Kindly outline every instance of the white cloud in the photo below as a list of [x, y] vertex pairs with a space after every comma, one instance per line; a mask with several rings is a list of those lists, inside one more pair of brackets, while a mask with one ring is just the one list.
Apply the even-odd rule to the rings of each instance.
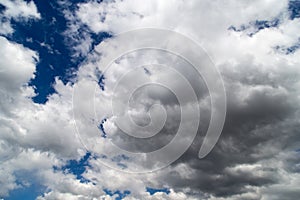
[[[9, 190], [15, 189], [19, 186], [15, 183], [16, 179], [14, 173], [21, 170], [30, 171], [34, 170], [42, 174], [47, 171], [53, 171], [53, 165], [62, 165], [57, 159], [75, 158], [82, 155], [76, 151], [80, 147], [79, 142], [74, 136], [74, 126], [72, 122], [71, 105], [71, 92], [69, 87], [64, 85], [58, 80], [56, 86], [58, 94], [52, 95], [49, 102], [45, 105], [39, 105], [32, 102], [31, 97], [35, 95], [33, 88], [28, 85], [29, 80], [34, 77], [34, 73], [36, 69], [36, 63], [38, 59], [37, 53], [18, 44], [9, 41], [3, 37], [0, 37], [0, 83], [1, 101], [0, 128], [1, 132], [0, 139], [0, 149], [1, 173], [4, 178], [0, 180], [6, 182], [2, 184], [0, 196], [6, 196]], [[63, 101], [59, 98], [59, 94], [64, 95], [65, 99]], [[60, 104], [61, 108], [57, 107]]]
[[40, 14], [37, 9], [36, 6], [33, 1], [28, 2], [21, 0], [14, 0], [16, 1], [8, 0], [1, 0], [0, 4], [2, 4], [5, 8], [4, 12], [0, 14], [0, 18], [1, 20], [0, 24], [1, 30], [0, 28], [0, 33], [5, 35], [13, 33], [13, 28], [11, 27], [10, 20], [13, 19], [17, 21], [26, 21], [30, 19], [39, 19], [41, 18]]
[[[287, 6], [287, 0], [279, 2], [273, 1], [234, 1], [236, 0], [226, 1], [220, 0], [216, 2], [206, 1], [190, 1], [188, 2], [183, 0], [179, 1], [147, 1], [141, 4], [136, 0], [130, 0], [126, 1], [117, 1], [113, 2], [105, 1], [99, 4], [95, 1], [80, 4], [77, 16], [95, 32], [106, 31], [117, 33], [132, 29], [144, 27], [156, 27], [165, 28], [191, 34], [201, 40], [201, 37], [206, 37], [202, 39], [209, 39], [224, 32], [230, 25], [239, 25], [254, 20], [269, 20], [279, 15]], [[272, 6], [272, 11], [268, 8]]]
[[33, 73], [35, 72], [35, 63], [38, 58], [36, 53], [30, 50], [25, 48], [21, 45], [15, 43], [9, 42], [5, 37], [0, 37], [1, 49], [1, 59], [0, 63], [1, 69], [1, 84], [2, 88], [8, 91], [14, 91], [19, 88], [23, 85], [27, 83], [30, 79], [34, 77]]

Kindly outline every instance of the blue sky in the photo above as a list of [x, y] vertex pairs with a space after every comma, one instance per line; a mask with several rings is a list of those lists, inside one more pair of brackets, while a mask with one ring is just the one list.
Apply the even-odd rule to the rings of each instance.
[[[34, 1], [41, 16], [41, 20], [31, 20], [26, 23], [19, 21], [12, 20], [12, 25], [14, 28], [14, 33], [6, 37], [11, 40], [22, 44], [26, 47], [38, 52], [40, 60], [37, 65], [36, 77], [29, 83], [34, 86], [37, 94], [33, 99], [36, 103], [45, 103], [47, 100], [47, 96], [55, 92], [52, 86], [54, 82], [54, 78], [58, 77], [66, 83], [72, 78], [72, 73], [77, 70], [78, 66], [84, 59], [85, 55], [79, 56], [75, 56], [73, 46], [76, 42], [77, 38], [68, 37], [66, 33], [69, 21], [63, 15], [63, 8], [55, 1]], [[104, 33], [94, 34], [89, 31], [87, 27], [80, 27], [79, 34], [89, 34], [93, 40], [90, 50], [104, 38], [108, 37], [110, 34], [103, 32]], [[72, 12], [76, 8], [76, 4], [85, 1], [72, 1], [68, 7]]]

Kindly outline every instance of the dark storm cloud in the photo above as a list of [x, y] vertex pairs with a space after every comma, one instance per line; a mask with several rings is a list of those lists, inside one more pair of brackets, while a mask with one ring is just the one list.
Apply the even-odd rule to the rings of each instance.
[[[203, 134], [201, 130], [194, 144], [174, 165], [175, 166], [185, 162], [192, 170], [192, 175], [188, 178], [184, 178], [177, 172], [171, 172], [162, 178], [165, 182], [180, 190], [187, 187], [192, 188], [196, 191], [208, 193], [220, 197], [230, 197], [231, 195], [240, 194], [251, 191], [247, 186], [267, 186], [280, 182], [279, 169], [275, 166], [263, 164], [259, 167], [254, 168], [250, 170], [246, 170], [248, 165], [260, 164], [260, 161], [266, 160], [275, 157], [280, 153], [287, 150], [290, 151], [299, 144], [300, 137], [297, 133], [300, 127], [298, 119], [299, 115], [297, 99], [296, 93], [293, 92], [297, 79], [292, 78], [299, 75], [295, 73], [290, 79], [287, 75], [292, 73], [281, 74], [277, 71], [264, 72], [260, 71], [264, 66], [257, 66], [253, 63], [246, 62], [240, 64], [239, 69], [241, 69], [240, 73], [236, 73], [228, 70], [224, 73], [224, 77], [227, 94], [227, 116], [223, 131], [218, 143], [213, 150], [206, 158], [199, 160], [197, 156]], [[299, 159], [291, 156], [284, 160], [287, 170], [294, 172], [299, 172], [299, 167], [295, 167], [295, 163], [299, 163]], [[275, 79], [269, 78], [272, 73], [278, 73]], [[234, 168], [241, 165], [241, 169]], [[286, 198], [292, 200], [292, 196]]]

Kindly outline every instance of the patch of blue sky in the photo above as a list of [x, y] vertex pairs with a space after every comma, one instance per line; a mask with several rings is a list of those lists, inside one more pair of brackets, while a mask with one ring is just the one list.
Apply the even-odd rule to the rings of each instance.
[[5, 6], [0, 3], [0, 13], [2, 14], [5, 9]]
[[98, 85], [103, 92], [105, 89], [104, 85], [105, 87], [105, 83], [104, 80], [105, 82], [105, 77], [103, 73], [97, 68], [96, 67], [95, 72], [98, 82], [97, 81]]
[[55, 171], [60, 170], [64, 171], [66, 173], [71, 173], [75, 175], [78, 180], [80, 180], [80, 182], [90, 182], [90, 181], [82, 176], [82, 175], [86, 170], [87, 168], [91, 167], [89, 163], [89, 159], [91, 158], [91, 154], [92, 153], [88, 152], [78, 161], [79, 160], [69, 160], [66, 165], [65, 165], [60, 168], [59, 168], [55, 166], [53, 168]]
[[101, 122], [98, 126], [98, 128], [101, 132], [101, 137], [106, 138], [107, 137], [107, 133], [106, 133], [104, 128], [104, 124], [107, 120], [107, 118], [105, 118], [101, 120]]
[[166, 194], [169, 194], [170, 193], [170, 189], [166, 188], [156, 188], [146, 187], [146, 191], [149, 192], [150, 195], [153, 195], [158, 192], [162, 192]]
[[290, 46], [279, 46], [279, 45], [275, 47], [275, 50], [280, 53], [286, 54], [286, 55], [295, 53], [299, 48], [300, 50], [300, 38], [298, 38], [298, 41], [292, 45]]
[[9, 195], [5, 200], [21, 200], [19, 199], [26, 200], [31, 200], [35, 199], [39, 196], [43, 194], [46, 188], [45, 187], [35, 183], [27, 187], [22, 187], [17, 189], [10, 192]]
[[16, 182], [18, 186], [18, 188], [11, 191], [10, 192], [8, 197], [1, 197], [0, 195], [0, 199], [2, 198], [6, 200], [21, 200], [19, 199], [26, 200], [32, 200], [43, 194], [46, 190], [47, 189], [45, 186], [41, 185], [39, 180], [35, 176], [34, 172], [30, 172], [20, 171], [15, 173], [17, 180]]
[[289, 3], [288, 8], [290, 15], [290, 19], [300, 18], [300, 0], [290, 0]]
[[[34, 0], [38, 10], [41, 15], [41, 19], [37, 20], [29, 20], [28, 22], [12, 20], [11, 23], [14, 30], [13, 34], [5, 36], [9, 40], [22, 44], [26, 47], [38, 52], [40, 60], [37, 64], [35, 78], [30, 81], [30, 85], [34, 86], [37, 95], [32, 100], [37, 103], [43, 103], [47, 102], [47, 97], [55, 92], [53, 85], [56, 76], [58, 77], [65, 83], [69, 82], [72, 77], [74, 71], [76, 71], [80, 63], [85, 59], [85, 55], [74, 57], [74, 43], [77, 41], [78, 37], [82, 37], [83, 34], [89, 34], [92, 39], [92, 42], [90, 51], [92, 51], [95, 45], [101, 42], [105, 38], [110, 37], [110, 35], [106, 33], [102, 33], [96, 34], [91, 32], [88, 28], [83, 25], [79, 27], [77, 37], [69, 37], [65, 33], [70, 22], [66, 19], [62, 11], [61, 5], [55, 1], [42, 1]], [[73, 13], [77, 8], [76, 3], [85, 2], [81, 0], [71, 1], [67, 8]], [[5, 9], [5, 6], [0, 7], [0, 11]]]
[[[246, 32], [247, 35], [251, 37], [255, 34], [261, 30], [268, 28], [277, 27], [281, 23], [280, 18], [280, 16], [277, 17], [272, 20], [256, 20], [251, 22], [247, 24], [243, 24], [238, 27], [234, 26], [231, 26], [227, 29], [232, 30], [238, 32]], [[288, 4], [289, 19], [291, 19], [292, 20], [296, 18], [300, 18], [300, 0], [290, 0]], [[288, 47], [287, 50], [289, 53], [293, 53], [295, 49], [299, 48], [296, 46], [291, 46], [293, 47]]]
[[125, 198], [127, 196], [131, 194], [132, 193], [128, 190], [124, 190], [123, 192], [119, 190], [114, 191], [107, 189], [102, 190], [108, 195], [111, 196], [117, 195], [118, 196], [114, 199], [117, 200], [121, 200]]
[[275, 27], [279, 27], [277, 26], [281, 23], [280, 22], [279, 18], [275, 18], [275, 19], [269, 21], [267, 20], [257, 20], [253, 21], [246, 25], [242, 25], [238, 27], [232, 26], [231, 26], [227, 29], [230, 30], [237, 32], [246, 32], [248, 36], [252, 37], [253, 35], [257, 33], [261, 30], [268, 28]]

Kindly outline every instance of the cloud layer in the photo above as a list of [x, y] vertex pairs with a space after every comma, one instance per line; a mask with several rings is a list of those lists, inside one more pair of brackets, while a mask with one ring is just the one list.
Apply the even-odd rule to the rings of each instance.
[[[87, 58], [79, 67], [74, 78], [65, 84], [57, 77], [53, 86], [56, 92], [48, 97], [47, 104], [35, 104], [31, 98], [36, 95], [33, 87], [28, 84], [30, 79], [34, 78], [39, 54], [4, 37], [14, 31], [8, 22], [0, 24], [4, 27], [0, 41], [0, 163], [0, 197], [4, 198], [16, 189], [28, 187], [33, 178], [47, 189], [38, 199], [114, 199], [121, 196], [125, 199], [265, 199], [296, 199], [300, 193], [299, 189], [300, 177], [299, 99], [300, 89], [299, 50], [288, 51], [288, 47], [297, 46], [299, 41], [300, 23], [299, 18], [291, 18], [288, 1], [185, 1], [127, 1], [95, 1], [78, 3], [75, 12], [63, 11], [70, 27], [64, 34], [76, 37], [76, 27], [85, 27], [88, 34], [98, 34], [106, 31], [112, 36], [95, 46], [95, 50], [89, 53], [91, 46], [91, 40], [80, 40], [74, 51], [87, 54]], [[199, 102], [201, 113], [200, 129], [193, 144], [177, 161], [159, 171], [145, 174], [133, 174], [117, 171], [131, 167], [147, 169], [156, 163], [121, 155], [107, 144], [110, 139], [128, 150], [136, 152], [147, 152], [162, 147], [171, 141], [178, 128], [181, 113], [176, 96], [167, 89], [155, 86], [137, 90], [131, 101], [131, 113], [138, 124], [147, 124], [149, 120], [148, 111], [152, 109], [153, 118], [161, 117], [161, 110], [150, 108], [155, 103], [165, 106], [168, 117], [166, 123], [157, 136], [144, 140], [125, 136], [116, 125], [116, 118], [111, 112], [110, 98], [116, 95], [119, 105], [127, 104], [125, 96], [126, 91], [142, 80], [163, 80], [184, 95], [187, 90], [169, 69], [161, 67], [155, 67], [153, 63], [171, 65], [187, 78], [194, 89], [198, 98], [197, 102], [191, 101], [191, 97], [186, 97], [184, 106], [190, 113]], [[177, 57], [160, 51], [142, 51], [127, 53], [112, 63], [110, 69], [104, 72], [103, 61], [106, 55], [124, 46], [134, 44], [135, 40], [119, 41], [116, 46], [104, 46], [115, 42], [114, 34], [144, 27], [152, 27], [173, 30], [186, 35], [204, 47], [223, 77], [227, 99], [227, 113], [224, 128], [218, 143], [206, 158], [198, 159], [198, 152], [210, 119], [211, 103], [204, 80], [195, 75], [194, 71]], [[26, 3], [22, 1], [6, 1], [2, 3], [6, 9], [0, 14], [9, 19], [39, 19], [40, 15], [33, 2]], [[78, 161], [85, 155], [87, 148], [91, 153], [84, 168], [84, 172], [80, 174], [84, 179], [80, 180], [72, 170], [65, 167], [72, 160]], [[152, 195], [146, 191], [146, 187], [157, 188], [169, 188], [169, 194], [160, 191]], [[114, 87], [120, 77], [131, 70], [132, 74], [125, 78], [114, 94]], [[267, 26], [265, 22], [278, 21], [275, 26]], [[191, 128], [194, 117], [183, 126]], [[157, 162], [163, 161], [164, 156], [155, 158]], [[182, 43], [182, 51], [190, 49]], [[136, 127], [124, 127], [134, 132]], [[151, 63], [136, 70], [131, 69]], [[118, 169], [107, 167], [105, 163]], [[110, 154], [101, 155], [102, 151]], [[259, 29], [257, 24], [263, 24]], [[95, 101], [89, 97], [95, 96]], [[19, 9], [12, 9], [13, 5]], [[62, 7], [67, 5], [61, 2]]]

